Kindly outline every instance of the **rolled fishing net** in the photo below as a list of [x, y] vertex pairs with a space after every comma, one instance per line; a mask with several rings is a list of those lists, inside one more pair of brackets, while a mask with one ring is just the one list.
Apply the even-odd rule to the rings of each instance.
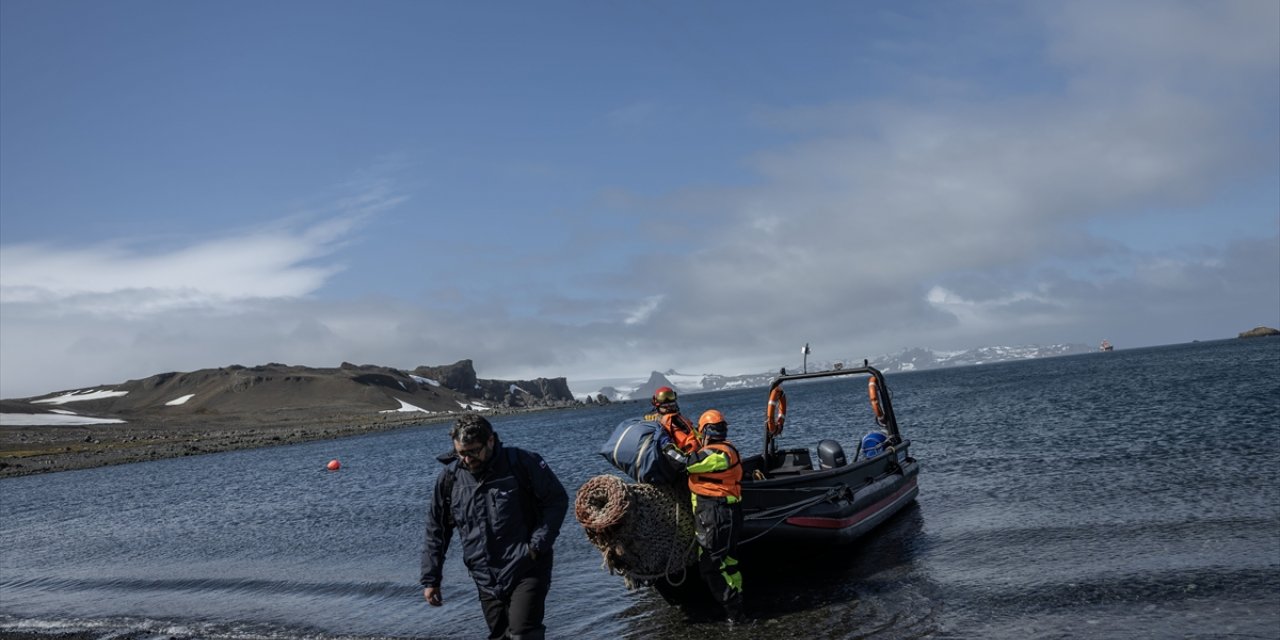
[[630, 483], [617, 476], [601, 475], [590, 479], [579, 488], [575, 501], [575, 515], [582, 526], [589, 541], [602, 552], [604, 566], [610, 573], [622, 576], [628, 588], [634, 589], [663, 577], [683, 579], [685, 567], [696, 561], [696, 544], [693, 518], [687, 495], [681, 495], [673, 488], [640, 483]]

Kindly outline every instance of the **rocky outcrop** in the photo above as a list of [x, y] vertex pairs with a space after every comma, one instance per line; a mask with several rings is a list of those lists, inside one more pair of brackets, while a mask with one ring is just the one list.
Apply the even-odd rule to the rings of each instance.
[[414, 370], [414, 375], [438, 382], [442, 386], [484, 403], [516, 408], [525, 407], [548, 407], [567, 406], [577, 403], [565, 378], [539, 378], [532, 380], [485, 380], [477, 377], [471, 360], [462, 360], [450, 365], [432, 367], [423, 365]]
[[1273, 328], [1262, 326], [1237, 334], [1239, 338], [1244, 338], [1263, 337], [1280, 335], [1280, 330]]
[[616, 401], [628, 399], [628, 395], [622, 391], [612, 386], [607, 386], [601, 388], [597, 394], [598, 397], [604, 397], [611, 401]]
[[7, 401], [1, 409], [7, 413], [47, 413], [69, 409], [80, 415], [156, 423], [250, 420], [266, 423], [278, 418], [309, 416], [312, 421], [342, 416], [405, 414], [452, 414], [476, 405], [494, 408], [567, 407], [577, 405], [565, 378], [513, 381], [477, 379], [470, 359], [452, 365], [416, 368], [413, 373], [377, 365], [358, 365], [344, 362], [338, 368], [316, 368], [275, 363], [250, 367], [238, 365], [190, 372], [169, 372], [123, 383], [54, 393], [43, 396]]
[[412, 372], [418, 376], [439, 382], [442, 386], [472, 397], [479, 397], [476, 393], [477, 377], [471, 360], [465, 359], [450, 365], [434, 366], [419, 366]]
[[657, 371], [652, 371], [648, 380], [630, 394], [630, 399], [649, 399], [658, 388], [664, 386], [675, 388], [676, 386], [669, 381], [666, 376]]
[[477, 380], [476, 387], [480, 398], [486, 401], [499, 403], [503, 406], [512, 408], [566, 406], [577, 403], [564, 377], [550, 379], [541, 377], [533, 380], [510, 381], [506, 380]]
[[405, 371], [382, 366], [345, 363], [336, 368], [316, 368], [275, 363], [250, 367], [240, 365], [183, 373], [173, 372], [98, 388], [121, 394], [113, 397], [74, 403], [73, 407], [125, 417], [141, 417], [150, 414], [169, 416], [209, 414], [268, 413], [299, 410], [361, 413], [399, 410], [408, 404], [428, 412], [457, 411], [464, 395], [446, 388], [423, 385]]

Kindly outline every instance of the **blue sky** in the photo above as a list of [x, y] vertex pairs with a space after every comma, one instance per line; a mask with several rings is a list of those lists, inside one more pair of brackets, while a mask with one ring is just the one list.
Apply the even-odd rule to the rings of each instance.
[[1110, 341], [1123, 348], [1229, 337], [1257, 325], [1280, 326], [1280, 4], [1273, 2], [722, 2], [688, 3], [200, 2], [0, 2], [0, 397], [15, 397], [205, 367], [273, 362], [332, 367], [344, 361], [410, 368], [472, 358], [481, 378], [641, 378], [651, 370], [737, 374], [796, 364], [807, 341], [815, 359], [862, 359], [908, 347], [960, 349], [987, 345]]

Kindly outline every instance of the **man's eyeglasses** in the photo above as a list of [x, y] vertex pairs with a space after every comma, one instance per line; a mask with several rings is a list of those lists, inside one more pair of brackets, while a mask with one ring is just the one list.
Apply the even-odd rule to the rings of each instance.
[[479, 446], [461, 450], [456, 450], [456, 452], [459, 457], [464, 459], [475, 460], [479, 459], [480, 455], [487, 449], [487, 445], [483, 444]]

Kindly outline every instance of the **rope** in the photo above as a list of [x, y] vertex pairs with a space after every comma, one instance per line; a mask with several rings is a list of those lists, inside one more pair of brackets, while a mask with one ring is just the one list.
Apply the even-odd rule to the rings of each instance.
[[602, 552], [603, 565], [612, 574], [621, 575], [629, 588], [633, 589], [659, 578], [671, 579], [676, 573], [680, 574], [678, 585], [685, 579], [685, 568], [696, 560], [696, 542], [691, 511], [681, 500], [687, 498], [671, 488], [646, 484], [628, 483], [616, 476], [602, 475], [590, 479], [579, 488], [575, 501], [575, 516], [583, 527], [589, 541]]
[[826, 492], [842, 488], [846, 485], [829, 485], [827, 486], [805, 487], [753, 487], [753, 492], [785, 492], [789, 493], [812, 492]]
[[[746, 545], [764, 536], [784, 522], [787, 518], [808, 508], [813, 505], [823, 501], [832, 500], [841, 494], [847, 487], [833, 487], [824, 494], [791, 506], [785, 510], [769, 528], [745, 540], [740, 541], [738, 545]], [[755, 520], [772, 518], [777, 509], [754, 514], [748, 519]]]
[[624, 484], [621, 480], [613, 476], [598, 476], [589, 480], [580, 488], [575, 501], [575, 516], [588, 532], [588, 536], [597, 535], [620, 522], [630, 505]]

